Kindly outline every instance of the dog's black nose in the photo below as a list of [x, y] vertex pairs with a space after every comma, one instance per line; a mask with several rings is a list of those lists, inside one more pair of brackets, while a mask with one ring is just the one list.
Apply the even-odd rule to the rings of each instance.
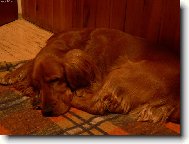
[[42, 110], [42, 115], [46, 117], [52, 117], [53, 115], [53, 111], [48, 111], [50, 110], [46, 111]]

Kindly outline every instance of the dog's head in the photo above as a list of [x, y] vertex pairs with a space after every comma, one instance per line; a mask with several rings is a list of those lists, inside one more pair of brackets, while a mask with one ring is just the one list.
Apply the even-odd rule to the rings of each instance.
[[91, 58], [87, 54], [80, 50], [75, 49], [68, 52], [63, 56], [61, 58], [54, 55], [47, 54], [36, 57], [33, 68], [32, 77], [32, 83], [34, 88], [38, 90], [40, 95], [42, 112], [44, 116], [57, 116], [65, 113], [69, 110], [71, 106], [71, 102], [74, 95], [74, 91], [80, 88], [88, 87], [94, 82], [99, 79], [99, 74], [95, 64]]

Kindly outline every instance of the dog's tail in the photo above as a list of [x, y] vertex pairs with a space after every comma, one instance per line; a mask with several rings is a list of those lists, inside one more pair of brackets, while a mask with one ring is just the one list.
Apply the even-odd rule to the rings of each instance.
[[[21, 72], [15, 75], [14, 72], [14, 70], [18, 69], [24, 65], [22, 64], [24, 64], [30, 61], [31, 60], [20, 60], [22, 61], [9, 62], [3, 61], [5, 62], [0, 62], [0, 72], [8, 73], [3, 77], [0, 77], [0, 85], [10, 85], [15, 83], [22, 78]], [[12, 73], [13, 71], [13, 75]]]

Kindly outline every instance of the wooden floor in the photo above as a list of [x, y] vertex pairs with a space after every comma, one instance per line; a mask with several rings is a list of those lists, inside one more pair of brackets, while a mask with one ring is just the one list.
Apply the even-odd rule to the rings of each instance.
[[17, 20], [8, 24], [4, 25], [0, 27], [0, 62], [3, 61], [11, 62], [14, 61], [22, 60], [26, 60], [34, 58], [39, 51], [45, 44], [46, 40], [53, 34], [49, 32], [36, 26], [33, 24], [25, 20], [21, 19], [20, 19], [18, 20]]

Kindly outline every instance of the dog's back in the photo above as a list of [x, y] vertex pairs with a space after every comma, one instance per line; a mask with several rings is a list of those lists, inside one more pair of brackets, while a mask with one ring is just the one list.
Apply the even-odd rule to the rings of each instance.
[[66, 52], [72, 49], [79, 49], [84, 51], [93, 58], [96, 62], [96, 64], [106, 69], [105, 67], [110, 67], [115, 63], [118, 58], [122, 56], [126, 56], [130, 59], [135, 60], [139, 60], [144, 59], [149, 52], [152, 47], [151, 47], [142, 39], [120, 31], [119, 30], [102, 28], [97, 28], [99, 29], [86, 29], [78, 31], [73, 31], [65, 32], [53, 35], [47, 42], [47, 46], [43, 48], [44, 52], [42, 50], [41, 54], [46, 53], [47, 50], [49, 54], [50, 53], [56, 53], [56, 55], [62, 55], [61, 51]]

